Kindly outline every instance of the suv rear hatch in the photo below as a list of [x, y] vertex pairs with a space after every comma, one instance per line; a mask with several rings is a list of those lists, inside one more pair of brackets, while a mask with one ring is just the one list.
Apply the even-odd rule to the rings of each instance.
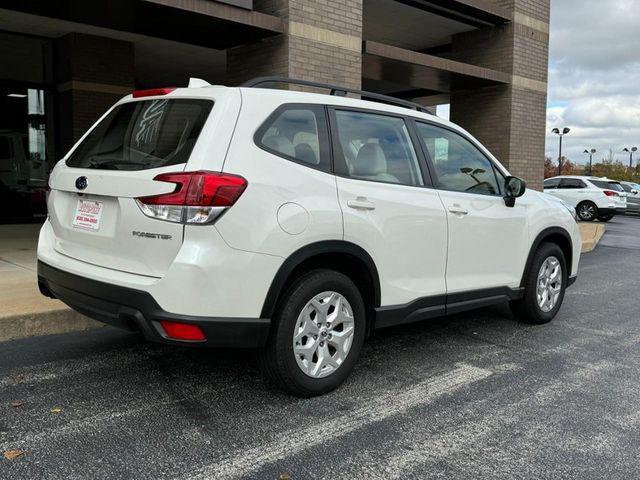
[[213, 107], [213, 99], [177, 98], [146, 98], [117, 105], [100, 121], [67, 158], [66, 163], [56, 166], [50, 180], [49, 215], [56, 236], [55, 249], [63, 255], [92, 264], [127, 272], [157, 277], [164, 276], [183, 243], [184, 224], [145, 216], [142, 206], [136, 199], [175, 192], [178, 186], [174, 183], [153, 180], [160, 174], [183, 171]]
[[603, 193], [612, 199], [617, 208], [626, 208], [627, 202], [627, 194], [621, 186], [620, 182], [603, 179], [597, 180], [591, 180], [591, 182], [597, 187], [603, 190]]

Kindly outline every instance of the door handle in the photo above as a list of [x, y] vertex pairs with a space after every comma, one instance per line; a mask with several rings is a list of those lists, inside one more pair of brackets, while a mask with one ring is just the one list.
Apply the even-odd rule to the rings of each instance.
[[352, 208], [359, 210], [375, 210], [375, 204], [367, 200], [366, 197], [357, 197], [356, 199], [348, 200], [347, 205]]
[[469, 214], [467, 210], [458, 205], [454, 205], [448, 208], [449, 212], [450, 212], [456, 215], [461, 215], [461, 216]]

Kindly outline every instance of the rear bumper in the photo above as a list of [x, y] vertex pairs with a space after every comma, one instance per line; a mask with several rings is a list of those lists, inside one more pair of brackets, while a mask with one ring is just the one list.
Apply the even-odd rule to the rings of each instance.
[[635, 212], [633, 213], [640, 211], [640, 201], [628, 201], [627, 204], [627, 213], [630, 212]]
[[[39, 261], [38, 266], [38, 284], [42, 293], [59, 299], [75, 310], [91, 318], [110, 325], [132, 331], [140, 331], [146, 339], [155, 342], [178, 345], [200, 345], [214, 347], [254, 348], [264, 346], [269, 333], [270, 320], [258, 318], [229, 318], [180, 315], [164, 311], [148, 292], [97, 281], [66, 272]], [[162, 319], [200, 326], [207, 339], [201, 342], [192, 342], [169, 339], [160, 325]]]

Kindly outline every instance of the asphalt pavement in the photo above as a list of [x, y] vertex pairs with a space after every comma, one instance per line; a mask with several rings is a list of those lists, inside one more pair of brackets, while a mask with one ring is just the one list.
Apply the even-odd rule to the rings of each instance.
[[[608, 232], [596, 250], [582, 257], [578, 282], [568, 290], [562, 310], [550, 325], [532, 326], [515, 322], [503, 306], [378, 332], [366, 344], [354, 373], [342, 388], [326, 396], [304, 400], [284, 395], [262, 380], [250, 352], [173, 348], [145, 343], [139, 337], [107, 327], [88, 332], [48, 336], [0, 344], [0, 479], [205, 479], [318, 479], [537, 478], [624, 479], [640, 477], [640, 300], [640, 218], [616, 218], [607, 225]], [[25, 453], [11, 461], [2, 454], [15, 449]]]

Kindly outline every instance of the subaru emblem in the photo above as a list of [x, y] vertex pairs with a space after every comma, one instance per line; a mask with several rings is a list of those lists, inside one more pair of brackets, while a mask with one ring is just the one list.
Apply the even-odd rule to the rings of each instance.
[[87, 179], [85, 176], [81, 176], [76, 179], [75, 184], [76, 188], [80, 190], [84, 190], [87, 186], [88, 184]]

